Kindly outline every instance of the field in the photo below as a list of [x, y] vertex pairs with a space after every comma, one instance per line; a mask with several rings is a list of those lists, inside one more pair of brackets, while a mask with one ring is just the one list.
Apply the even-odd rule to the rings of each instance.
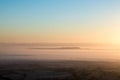
[[87, 61], [0, 61], [0, 80], [120, 80], [120, 66], [119, 62], [109, 62]]

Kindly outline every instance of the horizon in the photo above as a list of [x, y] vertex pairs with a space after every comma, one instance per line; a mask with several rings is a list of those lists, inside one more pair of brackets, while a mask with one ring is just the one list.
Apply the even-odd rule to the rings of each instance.
[[120, 80], [120, 0], [0, 0], [0, 80]]

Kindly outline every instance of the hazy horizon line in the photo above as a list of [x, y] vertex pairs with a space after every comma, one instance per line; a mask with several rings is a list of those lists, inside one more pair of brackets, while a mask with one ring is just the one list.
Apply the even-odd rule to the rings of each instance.
[[96, 43], [90, 42], [77, 42], [79, 43], [71, 42], [72, 43], [68, 42], [69, 43], [65, 42], [64, 43], [62, 42], [0, 42], [0, 44], [19, 44], [17, 45], [22, 44], [82, 44], [86, 45], [84, 44], [95, 45], [120, 45], [120, 44], [112, 43], [100, 43], [98, 42], [99, 43], [94, 42]]

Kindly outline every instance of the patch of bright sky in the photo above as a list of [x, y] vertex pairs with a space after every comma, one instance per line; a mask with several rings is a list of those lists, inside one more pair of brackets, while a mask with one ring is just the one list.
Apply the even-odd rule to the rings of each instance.
[[[32, 36], [37, 35], [37, 37], [44, 38], [45, 38], [44, 41], [46, 40], [51, 41], [50, 37], [53, 36], [53, 38], [59, 36], [62, 42], [62, 38], [68, 37], [68, 35], [70, 39], [74, 38], [74, 39], [80, 39], [84, 37], [83, 42], [85, 39], [89, 39], [91, 38], [89, 37], [94, 38], [89, 41], [87, 40], [84, 42], [90, 42], [90, 41], [96, 42], [100, 39], [98, 38], [103, 38], [103, 39], [97, 42], [103, 42], [108, 38], [105, 38], [106, 36], [109, 37], [111, 43], [112, 39], [118, 37], [119, 31], [118, 31], [120, 28], [119, 29], [120, 23], [119, 25], [120, 17], [120, 0], [0, 0], [0, 29], [1, 37], [4, 38], [2, 41], [6, 40], [5, 41], [13, 35], [17, 38], [17, 35], [21, 35], [20, 39], [23, 35], [28, 36], [30, 40], [30, 35], [32, 39], [33, 38]], [[77, 41], [75, 40], [75, 42], [79, 42], [80, 40]], [[59, 40], [57, 41], [56, 39], [56, 42], [60, 42]], [[96, 38], [96, 36], [98, 40], [95, 40]], [[52, 41], [54, 42], [54, 38]], [[97, 37], [97, 36], [101, 36], [99, 37]], [[40, 37], [43, 36], [45, 37]], [[112, 38], [111, 36], [112, 34]]]

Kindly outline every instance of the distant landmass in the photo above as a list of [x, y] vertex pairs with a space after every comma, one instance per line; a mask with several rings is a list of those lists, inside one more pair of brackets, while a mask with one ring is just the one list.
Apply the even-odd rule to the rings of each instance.
[[31, 49], [80, 49], [80, 47], [57, 47], [55, 48], [28, 48]]

